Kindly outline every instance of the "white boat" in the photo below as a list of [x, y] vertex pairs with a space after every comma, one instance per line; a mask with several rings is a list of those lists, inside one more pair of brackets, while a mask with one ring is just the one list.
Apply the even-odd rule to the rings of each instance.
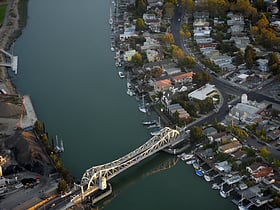
[[199, 169], [200, 166], [199, 165], [196, 161], [195, 163], [193, 163], [194, 170], [195, 169]]
[[192, 159], [185, 162], [187, 163], [185, 164], [190, 165], [196, 162], [196, 160], [194, 159]]
[[150, 134], [153, 136], [158, 135], [160, 134], [160, 130], [156, 130], [154, 132], [153, 130]]
[[183, 161], [184, 161], [192, 159], [194, 156], [193, 154], [187, 154], [185, 155], [181, 158]]
[[134, 96], [135, 95], [135, 91], [134, 93], [130, 88], [129, 90], [128, 88], [127, 93], [129, 96]]
[[205, 174], [204, 177], [205, 181], [210, 182], [211, 181], [211, 177], [210, 176]]
[[145, 108], [144, 100], [144, 96], [142, 96], [142, 105], [141, 105], [138, 107], [139, 111], [144, 112], [142, 113], [147, 113], [148, 111], [146, 107]]
[[212, 185], [212, 189], [220, 189], [220, 187], [217, 183], [213, 183]]
[[143, 121], [142, 124], [145, 125], [151, 125], [156, 124], [156, 121], [154, 120], [152, 121]]
[[221, 188], [220, 193], [221, 197], [226, 198], [227, 198], [227, 193], [223, 190]]
[[123, 72], [119, 71], [118, 73], [120, 78], [125, 78], [125, 76]]

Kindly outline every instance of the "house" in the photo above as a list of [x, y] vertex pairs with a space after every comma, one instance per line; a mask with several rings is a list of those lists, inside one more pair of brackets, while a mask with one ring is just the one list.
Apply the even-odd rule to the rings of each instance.
[[258, 162], [255, 162], [253, 163], [249, 166], [246, 167], [246, 170], [250, 173], [252, 174], [257, 172], [261, 170], [262, 169], [266, 168], [267, 166], [262, 163]]
[[214, 141], [220, 143], [221, 143], [223, 137], [227, 136], [227, 133], [225, 132], [218, 132], [220, 133], [216, 133], [209, 137], [207, 137], [211, 140], [209, 141]]
[[132, 49], [134, 50], [125, 51], [124, 56], [123, 57], [124, 61], [131, 61], [132, 57], [137, 53], [136, 50]]
[[207, 84], [203, 86], [188, 94], [188, 96], [190, 100], [193, 99], [204, 100], [208, 97], [211, 97], [217, 94], [217, 89], [216, 91], [215, 85], [211, 85], [207, 83]]
[[258, 69], [261, 71], [268, 71], [268, 59], [260, 59], [262, 58], [256, 60], [256, 61], [258, 65]]
[[169, 115], [174, 116], [175, 113], [179, 113], [178, 114], [179, 119], [185, 120], [189, 119], [190, 116], [188, 112], [182, 108], [180, 104], [170, 104], [172, 105], [168, 105], [166, 108], [169, 114]]
[[221, 162], [215, 163], [215, 167], [218, 171], [227, 173], [231, 172], [231, 165], [228, 161], [225, 161]]
[[147, 51], [146, 49], [146, 54], [148, 62], [155, 62], [160, 60], [160, 56], [158, 52], [158, 51], [150, 49], [148, 49]]
[[173, 76], [172, 79], [175, 83], [180, 83], [182, 84], [186, 82], [192, 82], [193, 75], [196, 74], [192, 72], [188, 72], [186, 73], [180, 73]]
[[172, 87], [171, 81], [169, 79], [165, 79], [163, 80], [159, 80], [154, 82], [154, 90], [157, 91], [165, 91], [169, 89], [171, 87]]
[[280, 130], [279, 129], [276, 129], [272, 130], [268, 132], [267, 132], [266, 136], [271, 140], [274, 141], [280, 139]]
[[144, 42], [142, 47], [141, 45], [141, 51], [143, 52], [150, 49], [154, 49], [155, 50], [159, 48], [160, 46], [160, 45], [159, 41], [148, 36], [145, 37], [145, 42]]
[[241, 150], [237, 150], [237, 151], [232, 153], [231, 156], [236, 159], [239, 160], [240, 160], [246, 157], [247, 155], [247, 153], [245, 151]]
[[260, 183], [265, 177], [269, 177], [274, 175], [273, 170], [273, 168], [271, 167], [266, 167], [264, 168], [263, 168], [254, 173], [251, 174], [251, 178], [257, 183]]
[[234, 152], [242, 148], [242, 144], [237, 140], [234, 141], [220, 146], [219, 145], [218, 150], [219, 152], [229, 154]]
[[181, 69], [177, 67], [176, 67], [175, 63], [171, 63], [167, 64], [163, 64], [162, 67], [165, 72], [169, 75], [172, 75], [177, 74], [181, 72]]

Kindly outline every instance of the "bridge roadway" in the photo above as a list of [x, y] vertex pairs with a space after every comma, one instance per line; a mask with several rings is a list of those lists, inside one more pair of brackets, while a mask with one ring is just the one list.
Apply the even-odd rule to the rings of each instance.
[[162, 128], [159, 134], [154, 136], [150, 139], [144, 144], [128, 154], [118, 159], [108, 163], [102, 165], [94, 166], [86, 170], [81, 179], [81, 189], [80, 193], [76, 195], [72, 200], [71, 198], [71, 203], [80, 203], [83, 199], [97, 190], [106, 188], [106, 182], [114, 177], [123, 171], [138, 163], [146, 158], [163, 149], [169, 146], [180, 142], [184, 140], [184, 136], [177, 130], [172, 129], [168, 127]]

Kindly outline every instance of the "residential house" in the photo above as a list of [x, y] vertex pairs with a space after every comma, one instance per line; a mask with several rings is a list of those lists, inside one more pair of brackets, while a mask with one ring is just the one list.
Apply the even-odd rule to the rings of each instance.
[[266, 167], [264, 168], [263, 168], [254, 173], [251, 174], [251, 178], [257, 183], [259, 183], [266, 177], [270, 177], [274, 175], [273, 170], [273, 168], [271, 167]]
[[162, 91], [166, 91], [167, 90], [171, 87], [172, 87], [171, 81], [168, 79], [162, 79], [164, 80], [159, 80], [154, 82], [154, 91], [158, 92]]
[[251, 174], [255, 173], [261, 170], [262, 169], [266, 168], [267, 166], [264, 164], [259, 162], [255, 162], [253, 163], [249, 166], [246, 167], [246, 170]]
[[131, 61], [132, 57], [137, 53], [136, 50], [132, 49], [134, 50], [125, 51], [123, 57], [124, 61]]
[[275, 130], [268, 131], [266, 135], [269, 139], [273, 141], [278, 140], [280, 139], [280, 130], [278, 129], [273, 129]]
[[235, 159], [240, 160], [246, 157], [247, 155], [247, 153], [245, 151], [241, 150], [237, 150], [237, 151], [232, 153], [231, 156]]
[[229, 154], [234, 152], [242, 148], [242, 144], [237, 140], [220, 146], [219, 145], [218, 150], [219, 152]]
[[192, 72], [188, 72], [186, 73], [180, 73], [173, 76], [172, 75], [172, 79], [175, 83], [176, 84], [180, 83], [181, 84], [188, 82], [192, 82], [193, 75], [196, 74]]
[[156, 16], [155, 14], [150, 13], [146, 13], [144, 14], [143, 15], [143, 19], [145, 23], [149, 28], [151, 31], [156, 32], [160, 32], [160, 30], [161, 18]]
[[165, 63], [167, 64], [162, 64], [162, 68], [164, 71], [165, 72], [169, 75], [173, 75], [177, 74], [181, 72], [181, 69], [175, 66], [177, 65], [174, 63]]
[[170, 104], [172, 105], [168, 105], [166, 108], [169, 114], [169, 115], [174, 116], [175, 113], [179, 113], [178, 114], [179, 119], [185, 120], [189, 119], [190, 115], [189, 114], [186, 110], [184, 110], [180, 104]]
[[142, 47], [141, 45], [141, 51], [143, 52], [150, 49], [156, 50], [157, 49], [161, 46], [160, 45], [159, 41], [148, 36], [145, 37], [145, 41], [143, 45]]
[[262, 58], [256, 60], [256, 61], [258, 65], [258, 69], [261, 71], [266, 71], [264, 72], [268, 71], [268, 59], [260, 59]]
[[158, 51], [156, 50], [148, 49], [147, 51], [146, 49], [146, 54], [148, 62], [155, 62], [160, 60], [160, 56]]
[[221, 172], [227, 173], [231, 172], [231, 165], [228, 161], [225, 161], [221, 162], [215, 163], [215, 168]]

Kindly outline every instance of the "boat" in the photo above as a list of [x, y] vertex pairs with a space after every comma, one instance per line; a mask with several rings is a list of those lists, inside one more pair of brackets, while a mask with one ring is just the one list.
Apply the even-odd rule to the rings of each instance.
[[194, 159], [192, 159], [185, 162], [187, 163], [185, 164], [190, 165], [196, 162], [196, 160]]
[[199, 165], [196, 161], [195, 163], [193, 163], [194, 170], [195, 169], [199, 169], [200, 166]]
[[210, 182], [211, 181], [211, 177], [210, 176], [205, 174], [204, 177], [205, 181]]
[[153, 136], [159, 135], [160, 134], [160, 130], [156, 130], [149, 133]]
[[212, 189], [220, 189], [220, 187], [217, 183], [213, 183], [212, 185]]
[[220, 193], [221, 197], [226, 198], [227, 198], [227, 193], [223, 190], [221, 188]]
[[127, 93], [129, 96], [134, 96], [135, 95], [135, 91], [134, 93], [130, 88], [129, 90], [128, 88]]
[[156, 124], [156, 121], [154, 120], [152, 121], [143, 121], [142, 124], [145, 125], [151, 125]]
[[203, 171], [199, 169], [195, 170], [196, 175], [200, 176], [201, 178], [204, 174]]
[[193, 154], [185, 154], [184, 157], [183, 155], [181, 159], [184, 161], [192, 159], [194, 156]]
[[125, 76], [123, 72], [119, 71], [118, 73], [120, 78], [125, 78]]
[[[138, 107], [139, 111], [144, 112], [142, 113], [147, 113], [148, 111], [146, 107], [145, 108], [144, 100], [144, 96], [142, 96], [142, 105], [141, 105]], [[152, 132], [151, 134], [153, 135]]]

